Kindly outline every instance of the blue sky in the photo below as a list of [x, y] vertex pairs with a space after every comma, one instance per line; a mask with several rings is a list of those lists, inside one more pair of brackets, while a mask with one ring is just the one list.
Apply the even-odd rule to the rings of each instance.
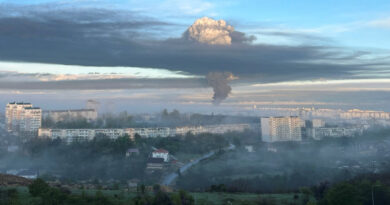
[[[151, 16], [185, 24], [189, 24], [195, 19], [202, 16], [211, 16], [218, 19], [224, 19], [230, 21], [236, 28], [240, 28], [244, 31], [249, 28], [251, 31], [257, 29], [271, 28], [287, 31], [310, 33], [315, 35], [329, 37], [343, 46], [374, 49], [390, 49], [390, 40], [387, 39], [390, 34], [390, 1], [382, 0], [345, 0], [341, 1], [333, 0], [319, 1], [297, 0], [292, 1], [274, 0], [245, 0], [241, 1], [223, 0], [180, 0], [145, 0], [141, 1], [137, 0], [77, 0], [69, 1], [47, 0], [0, 0], [0, 2], [23, 5], [58, 4], [79, 7], [86, 7], [117, 8], [133, 11], [137, 11], [147, 16]], [[181, 35], [181, 30], [177, 33], [171, 35]]]

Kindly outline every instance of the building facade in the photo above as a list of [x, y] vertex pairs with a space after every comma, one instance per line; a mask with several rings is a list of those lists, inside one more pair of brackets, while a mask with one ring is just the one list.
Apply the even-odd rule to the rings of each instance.
[[270, 142], [291, 141], [301, 141], [302, 139], [302, 120], [298, 117], [293, 116], [289, 116], [287, 117], [273, 117], [261, 118], [261, 124], [262, 140], [265, 142]]
[[15, 102], [6, 104], [6, 129], [10, 132], [19, 134], [24, 135], [36, 135], [42, 124], [42, 111], [39, 107], [35, 107], [30, 103], [18, 103]]
[[326, 138], [348, 137], [353, 137], [358, 136], [363, 134], [364, 129], [365, 128], [361, 126], [359, 127], [334, 127], [328, 128], [324, 127], [314, 128], [308, 129], [307, 132], [308, 136], [316, 140], [320, 140]]
[[137, 134], [138, 135], [143, 138], [168, 137], [178, 135], [184, 135], [188, 133], [197, 134], [206, 133], [217, 134], [221, 134], [232, 131], [241, 132], [252, 127], [248, 124], [226, 124], [224, 125], [203, 126], [193, 127], [183, 127], [171, 128], [167, 127], [141, 128], [129, 128], [107, 129], [57, 129], [43, 128], [39, 129], [38, 136], [43, 138], [45, 137], [53, 139], [59, 138], [69, 143], [78, 140], [91, 140], [100, 135], [108, 137], [114, 139], [124, 136], [128, 136], [133, 140]]
[[169, 160], [169, 152], [167, 150], [163, 149], [159, 149], [152, 152], [152, 158], [160, 158], [164, 159], [164, 162], [168, 162]]
[[321, 119], [313, 119], [312, 122], [312, 127], [315, 128], [325, 127], [325, 121]]

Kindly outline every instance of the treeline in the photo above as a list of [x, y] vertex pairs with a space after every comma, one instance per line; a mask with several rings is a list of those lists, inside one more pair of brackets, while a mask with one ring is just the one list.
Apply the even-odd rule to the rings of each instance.
[[167, 150], [172, 154], [178, 154], [182, 153], [187, 154], [203, 154], [208, 152], [214, 150], [220, 149], [229, 146], [229, 138], [221, 135], [217, 135], [205, 133], [204, 134], [194, 135], [189, 133], [183, 136], [179, 136], [163, 138], [145, 138], [140, 140], [146, 144], [151, 145], [158, 148], [163, 148]]
[[338, 183], [330, 185], [326, 182], [319, 185], [311, 188], [311, 193], [318, 201], [318, 205], [335, 205], [333, 204], [342, 205], [385, 205], [390, 204], [390, 171], [382, 174], [367, 174], [358, 176], [351, 180]]
[[[390, 204], [390, 172], [382, 174], [369, 174], [361, 175], [350, 180], [338, 182], [333, 184], [326, 181], [322, 182], [317, 185], [309, 187], [304, 187], [290, 191], [276, 192], [274, 193], [295, 193], [294, 198], [298, 198], [301, 197], [302, 202], [297, 204], [308, 205], [370, 205], [374, 204], [379, 205], [386, 205]], [[206, 191], [220, 193], [233, 192], [238, 191], [232, 187], [224, 184], [211, 185]], [[272, 202], [265, 202], [262, 204], [276, 204]]]

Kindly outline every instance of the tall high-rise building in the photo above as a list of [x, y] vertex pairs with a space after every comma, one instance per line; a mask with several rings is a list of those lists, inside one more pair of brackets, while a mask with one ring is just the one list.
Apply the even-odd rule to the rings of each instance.
[[299, 117], [293, 116], [288, 116], [286, 117], [273, 117], [261, 118], [261, 120], [262, 140], [265, 142], [269, 142], [290, 141], [301, 141], [302, 139], [302, 133], [301, 129], [302, 125], [302, 121]]
[[19, 103], [13, 102], [6, 105], [6, 127], [9, 132], [17, 133], [25, 135], [32, 135], [37, 134], [38, 129], [41, 127], [42, 115], [42, 109], [35, 107], [30, 103]]

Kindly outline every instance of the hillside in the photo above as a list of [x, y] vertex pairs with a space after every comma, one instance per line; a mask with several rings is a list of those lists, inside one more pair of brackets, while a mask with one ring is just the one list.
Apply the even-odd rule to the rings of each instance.
[[26, 186], [32, 183], [32, 180], [31, 180], [21, 177], [13, 175], [5, 174], [0, 174], [0, 186]]

